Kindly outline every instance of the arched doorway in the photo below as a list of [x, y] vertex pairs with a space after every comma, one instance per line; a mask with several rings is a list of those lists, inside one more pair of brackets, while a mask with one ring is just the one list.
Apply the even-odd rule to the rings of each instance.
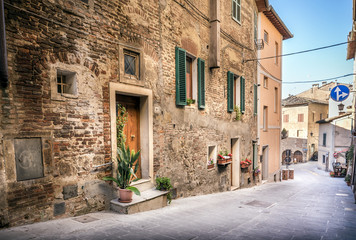
[[301, 151], [298, 150], [294, 152], [293, 157], [294, 160], [299, 163], [302, 162], [303, 162], [303, 155]]

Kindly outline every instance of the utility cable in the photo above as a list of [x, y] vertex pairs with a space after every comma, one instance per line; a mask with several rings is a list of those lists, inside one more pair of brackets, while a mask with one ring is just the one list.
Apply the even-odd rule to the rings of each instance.
[[310, 52], [320, 50], [325, 49], [342, 45], [353, 42], [355, 42], [356, 40], [352, 40], [354, 41], [349, 41], [341, 43], [325, 46], [317, 48], [307, 50], [291, 53], [279, 55], [267, 57], [253, 59], [249, 59], [243, 60], [243, 64], [244, 63], [251, 61], [256, 61], [268, 59], [279, 57], [289, 56], [298, 54]]
[[336, 77], [324, 79], [318, 80], [309, 81], [305, 81], [289, 82], [284, 82], [282, 81], [283, 84], [295, 84], [308, 83], [321, 82], [333, 80], [341, 78], [346, 78], [344, 77], [352, 76], [356, 75], [356, 73], [351, 73], [349, 74], [348, 74]]

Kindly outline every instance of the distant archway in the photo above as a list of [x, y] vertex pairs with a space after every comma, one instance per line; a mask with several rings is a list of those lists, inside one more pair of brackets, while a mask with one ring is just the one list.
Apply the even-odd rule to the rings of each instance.
[[303, 162], [303, 155], [301, 151], [298, 150], [294, 152], [293, 157], [293, 161], [295, 159], [296, 162]]

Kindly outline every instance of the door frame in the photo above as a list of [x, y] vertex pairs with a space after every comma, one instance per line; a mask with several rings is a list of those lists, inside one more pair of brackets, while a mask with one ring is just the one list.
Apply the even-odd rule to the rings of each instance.
[[269, 147], [270, 146], [266, 145], [262, 147], [262, 180], [268, 180], [268, 168], [269, 162], [268, 164], [269, 160], [268, 162], [269, 154]]
[[240, 156], [240, 137], [235, 137], [237, 138], [231, 138], [231, 149], [232, 157], [231, 176], [231, 186], [236, 188], [240, 188], [241, 180], [240, 182], [241, 175]]
[[[152, 90], [137, 86], [130, 85], [119, 83], [109, 82], [110, 102], [110, 112], [111, 134], [111, 151], [112, 159], [116, 158], [117, 153], [116, 126], [116, 95], [120, 94], [132, 96], [140, 98], [140, 133], [141, 159], [141, 163], [142, 179], [149, 179], [153, 182], [153, 118], [153, 103]], [[116, 167], [116, 161], [114, 161], [113, 166]]]

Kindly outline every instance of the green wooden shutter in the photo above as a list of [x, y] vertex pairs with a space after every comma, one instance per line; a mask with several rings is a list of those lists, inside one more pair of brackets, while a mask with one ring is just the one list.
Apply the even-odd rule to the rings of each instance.
[[233, 96], [234, 96], [234, 78], [234, 74], [232, 72], [228, 71], [227, 76], [227, 111], [229, 112], [233, 112], [234, 108], [233, 104], [234, 104]]
[[245, 111], [245, 79], [244, 77], [240, 77], [240, 107], [241, 113], [244, 113]]
[[199, 58], [198, 59], [197, 63], [198, 65], [198, 108], [203, 109], [205, 108], [205, 61]]
[[176, 62], [176, 105], [179, 106], [183, 106], [187, 105], [186, 92], [186, 52], [185, 50], [178, 47], [177, 46], [175, 50]]
[[254, 84], [254, 115], [257, 115], [258, 107], [258, 97], [257, 93], [258, 94], [257, 86], [258, 85]]
[[253, 169], [255, 169], [258, 165], [258, 161], [257, 163], [258, 158], [257, 145], [257, 143], [255, 142], [253, 142]]

